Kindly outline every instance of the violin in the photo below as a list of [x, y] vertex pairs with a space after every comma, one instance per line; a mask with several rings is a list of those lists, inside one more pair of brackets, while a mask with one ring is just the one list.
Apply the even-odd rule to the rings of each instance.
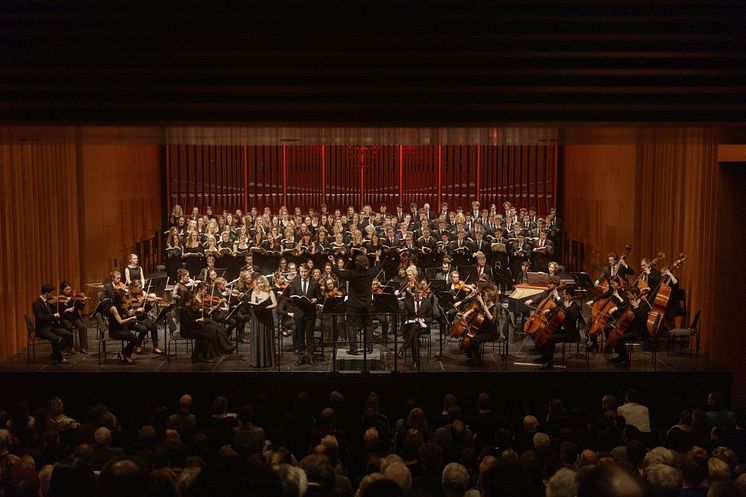
[[326, 291], [326, 297], [331, 298], [336, 298], [341, 297], [343, 296], [343, 292], [338, 288], [334, 288], [331, 290]]

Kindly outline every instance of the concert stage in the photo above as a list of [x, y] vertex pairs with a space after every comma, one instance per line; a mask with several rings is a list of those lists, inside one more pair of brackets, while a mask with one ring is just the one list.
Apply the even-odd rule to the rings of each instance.
[[331, 390], [340, 389], [352, 406], [360, 406], [369, 390], [378, 392], [384, 404], [394, 411], [411, 397], [430, 410], [438, 410], [444, 393], [456, 393], [463, 405], [472, 406], [479, 392], [487, 391], [501, 405], [518, 412], [526, 405], [542, 412], [548, 399], [558, 396], [571, 405], [595, 410], [602, 394], [613, 393], [621, 397], [625, 389], [633, 385], [642, 391], [643, 398], [658, 405], [657, 418], [671, 424], [680, 409], [700, 406], [708, 391], [718, 389], [729, 393], [733, 374], [702, 356], [691, 357], [688, 349], [677, 349], [675, 353], [667, 351], [665, 342], [660, 344], [655, 363], [650, 352], [634, 346], [631, 367], [619, 367], [608, 361], [614, 354], [590, 353], [587, 357], [573, 345], [566, 350], [565, 366], [561, 366], [561, 347], [556, 348], [556, 369], [544, 371], [526, 363], [532, 361], [531, 344], [522, 335], [510, 336], [507, 362], [503, 358], [504, 344], [486, 344], [483, 367], [470, 368], [456, 341], [444, 341], [443, 355], [439, 357], [439, 331], [433, 330], [430, 355], [425, 343], [421, 351], [420, 371], [412, 370], [409, 350], [404, 361], [395, 357], [391, 340], [387, 345], [376, 343], [365, 373], [362, 366], [362, 354], [352, 359], [340, 351], [335, 372], [331, 349], [325, 347], [323, 358], [318, 355], [315, 367], [307, 364], [296, 367], [291, 337], [283, 337], [279, 365], [273, 368], [250, 368], [248, 361], [249, 345], [242, 344], [238, 355], [226, 356], [215, 363], [191, 363], [184, 344], [179, 344], [178, 359], [154, 355], [133, 355], [136, 361], [132, 366], [119, 363], [111, 353], [119, 350], [119, 342], [109, 342], [109, 357], [99, 366], [97, 342], [90, 336], [90, 355], [69, 355], [70, 365], [53, 365], [49, 360], [49, 345], [45, 342], [37, 342], [36, 357], [28, 365], [26, 348], [0, 363], [0, 379], [4, 385], [6, 409], [17, 399], [27, 399], [39, 405], [53, 394], [62, 395], [68, 405], [89, 406], [98, 399], [108, 404], [121, 403], [124, 409], [139, 396], [149, 396], [153, 402], [175, 405], [180, 394], [188, 392], [208, 403], [218, 394], [225, 394], [233, 402], [266, 402], [270, 405], [289, 406], [296, 391], [308, 392], [316, 406], [323, 407]]

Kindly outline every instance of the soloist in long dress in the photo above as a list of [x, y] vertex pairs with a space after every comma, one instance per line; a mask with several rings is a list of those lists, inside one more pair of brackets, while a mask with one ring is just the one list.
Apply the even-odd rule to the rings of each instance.
[[[251, 334], [250, 359], [249, 363], [251, 367], [271, 367], [275, 365], [275, 348], [274, 331], [275, 327], [273, 313], [271, 309], [255, 309], [251, 329]], [[259, 303], [270, 298], [269, 294], [263, 295], [259, 298], [256, 294], [252, 298], [253, 303]]]

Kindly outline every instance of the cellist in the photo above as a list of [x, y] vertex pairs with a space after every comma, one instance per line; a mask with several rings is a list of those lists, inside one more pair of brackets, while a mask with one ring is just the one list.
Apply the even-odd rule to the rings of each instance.
[[579, 332], [577, 326], [577, 322], [580, 311], [580, 307], [574, 299], [571, 291], [567, 288], [563, 288], [561, 292], [561, 302], [556, 309], [562, 308], [565, 313], [565, 318], [562, 324], [562, 328], [558, 330], [549, 337], [546, 343], [540, 348], [541, 354], [538, 362], [542, 365], [540, 369], [549, 369], [553, 368], [553, 360], [555, 348], [555, 344], [561, 342], [576, 342], [579, 338]]
[[483, 362], [481, 352], [481, 344], [490, 341], [494, 341], [498, 339], [500, 334], [497, 324], [497, 308], [498, 292], [494, 286], [490, 285], [476, 295], [475, 299], [479, 306], [479, 312], [484, 314], [484, 319], [475, 336], [470, 339], [470, 346], [466, 351], [468, 355], [467, 364], [471, 366], [481, 366]]
[[[621, 280], [617, 277], [611, 277], [609, 280], [609, 288], [599, 295], [585, 302], [588, 306], [592, 306], [594, 302], [603, 300], [614, 304], [606, 314], [609, 322], [619, 318], [626, 309], [628, 305], [627, 297], [626, 293], [621, 290]], [[598, 350], [598, 345], [597, 337], [591, 333], [592, 348]], [[594, 327], [596, 319], [604, 318], [603, 313], [596, 317], [590, 328]], [[609, 329], [604, 330], [605, 335], [608, 335]], [[606, 326], [608, 328], [610, 326], [608, 322]]]
[[650, 306], [645, 298], [643, 298], [641, 290], [636, 287], [628, 289], [627, 295], [629, 300], [630, 310], [634, 313], [634, 317], [621, 336], [618, 337], [615, 344], [615, 350], [618, 354], [617, 357], [610, 359], [610, 362], [616, 363], [622, 366], [628, 366], [630, 363], [629, 355], [626, 346], [627, 342], [641, 339], [647, 335], [646, 328], [647, 317], [650, 310]]

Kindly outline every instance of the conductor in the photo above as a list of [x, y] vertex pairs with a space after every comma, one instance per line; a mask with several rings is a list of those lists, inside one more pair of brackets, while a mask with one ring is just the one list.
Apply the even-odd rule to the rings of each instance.
[[[357, 336], [361, 329], [368, 331], [372, 312], [372, 282], [376, 275], [376, 271], [380, 265], [380, 249], [375, 254], [375, 268], [369, 268], [369, 261], [366, 255], [357, 255], [354, 260], [355, 268], [340, 270], [335, 263], [333, 255], [329, 256], [334, 273], [340, 280], [349, 281], [347, 306], [347, 325], [350, 347], [349, 354], [357, 356]], [[367, 351], [372, 352], [371, 336], [366, 335]]]

